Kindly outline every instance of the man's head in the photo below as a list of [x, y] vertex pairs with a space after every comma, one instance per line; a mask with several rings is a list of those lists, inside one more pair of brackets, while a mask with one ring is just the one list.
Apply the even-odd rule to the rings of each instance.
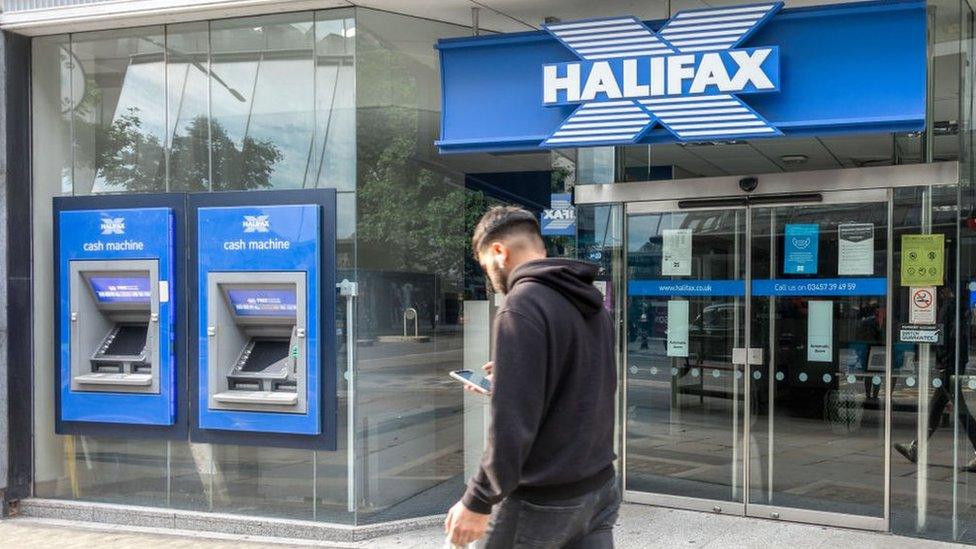
[[475, 229], [472, 241], [472, 247], [475, 258], [485, 271], [495, 291], [505, 294], [508, 290], [508, 279], [511, 272], [518, 266], [527, 261], [545, 258], [546, 253], [540, 230], [539, 222], [532, 213], [522, 208], [506, 206], [497, 206], [490, 209], [481, 219]]

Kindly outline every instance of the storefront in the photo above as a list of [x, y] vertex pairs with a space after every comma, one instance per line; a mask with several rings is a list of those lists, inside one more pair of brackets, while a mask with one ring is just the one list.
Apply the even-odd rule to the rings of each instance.
[[[976, 385], [969, 369], [976, 221], [972, 166], [974, 12], [967, 1], [750, 4], [632, 3], [490, 3], [310, 2], [176, 2], [168, 12], [138, 11], [142, 1], [40, 9], [14, 1], [5, 6], [8, 161], [8, 374], [10, 397], [8, 498], [25, 514], [195, 529], [349, 539], [391, 522], [441, 514], [457, 499], [483, 448], [485, 402], [463, 392], [447, 373], [489, 360], [491, 314], [497, 305], [468, 249], [473, 224], [491, 204], [517, 204], [540, 213], [550, 253], [601, 263], [601, 287], [619, 328], [619, 474], [627, 501], [975, 543], [976, 422], [969, 413]], [[130, 386], [104, 392], [131, 398], [99, 401], [104, 414], [88, 414], [92, 398], [77, 383], [105, 383], [103, 373], [71, 370], [99, 362], [94, 335], [80, 363], [72, 353], [84, 338], [72, 335], [73, 297], [83, 294], [107, 321], [128, 324], [172, 320], [172, 371], [123, 366], [107, 378]], [[111, 239], [151, 218], [144, 212], [88, 238], [64, 213], [132, 209], [170, 208], [174, 236], [152, 258], [114, 253], [112, 269], [80, 264], [91, 259], [64, 243]], [[125, 272], [147, 272], [146, 307], [139, 317], [130, 303], [99, 302], [99, 277]], [[268, 207], [286, 208], [291, 221], [316, 207], [313, 252], [276, 263], [238, 253], [256, 248], [297, 253], [310, 238], [298, 225], [291, 240]], [[256, 382], [246, 362], [261, 351], [282, 354], [293, 373]], [[137, 392], [171, 397], [153, 418], [122, 413]], [[249, 348], [237, 373], [206, 370], [234, 345]], [[10, 161], [17, 136], [30, 145], [25, 166]], [[233, 235], [218, 226], [222, 208], [234, 208]], [[612, 24], [631, 36], [591, 36], [595, 27]], [[589, 79], [602, 60], [608, 72]]]

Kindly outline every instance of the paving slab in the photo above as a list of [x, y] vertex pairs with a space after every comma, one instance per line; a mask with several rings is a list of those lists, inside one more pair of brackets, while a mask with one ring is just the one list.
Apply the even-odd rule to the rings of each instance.
[[[675, 548], [742, 549], [761, 548], [816, 549], [829, 548], [884, 549], [936, 549], [970, 547], [964, 545], [897, 536], [888, 534], [677, 510], [634, 504], [623, 505], [615, 533], [617, 549]], [[38, 549], [53, 547], [73, 549], [110, 549], [151, 546], [155, 549], [180, 549], [205, 546], [216, 549], [271, 547], [324, 547], [336, 549], [436, 549], [443, 547], [444, 538], [438, 527], [432, 527], [356, 542], [345, 543], [186, 531], [138, 526], [122, 526], [49, 518], [15, 518], [0, 521], [0, 547], [28, 547]]]

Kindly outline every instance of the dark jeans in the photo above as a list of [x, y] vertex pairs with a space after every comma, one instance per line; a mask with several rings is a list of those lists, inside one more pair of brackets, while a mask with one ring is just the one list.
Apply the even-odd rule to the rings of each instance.
[[[933, 400], [930, 403], [929, 413], [928, 436], [931, 437], [941, 425], [943, 413], [946, 407], [953, 398], [949, 391], [950, 384], [946, 382], [936, 390]], [[976, 421], [971, 414], [963, 396], [960, 393], [960, 397], [955, 406], [955, 411], [959, 422], [966, 431], [971, 446], [976, 452]]]
[[614, 545], [612, 530], [619, 511], [620, 497], [614, 478], [599, 489], [573, 499], [542, 503], [533, 503], [511, 495], [496, 507], [487, 535], [478, 545], [483, 549], [540, 548], [565, 549], [612, 549]]

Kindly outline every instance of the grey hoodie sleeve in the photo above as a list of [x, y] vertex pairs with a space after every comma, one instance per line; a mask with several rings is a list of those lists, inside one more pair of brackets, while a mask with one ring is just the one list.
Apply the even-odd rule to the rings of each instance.
[[463, 504], [471, 511], [484, 514], [490, 513], [493, 505], [501, 501], [519, 485], [522, 467], [533, 445], [545, 408], [547, 358], [547, 339], [545, 331], [537, 322], [516, 311], [505, 309], [498, 313], [495, 326], [496, 334], [494, 346], [494, 375], [491, 399], [491, 420], [487, 446], [478, 472], [469, 480], [467, 490], [462, 499]]

